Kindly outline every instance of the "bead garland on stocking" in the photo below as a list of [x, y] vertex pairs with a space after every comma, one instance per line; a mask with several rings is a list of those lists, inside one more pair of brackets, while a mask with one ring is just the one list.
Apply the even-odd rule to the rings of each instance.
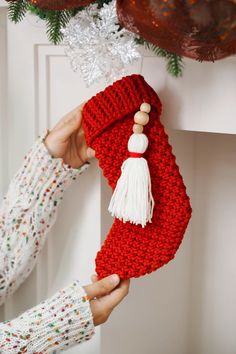
[[140, 109], [134, 116], [133, 134], [130, 137], [128, 143], [129, 158], [122, 164], [121, 170], [122, 172], [115, 189], [108, 209], [113, 216], [116, 217], [124, 222], [128, 221], [136, 225], [141, 224], [144, 228], [147, 222], [151, 222], [154, 206], [154, 201], [151, 190], [151, 179], [147, 161], [143, 156], [148, 146], [148, 140], [147, 135], [143, 134], [144, 126], [148, 124], [149, 120], [149, 114], [151, 110], [151, 105], [145, 102], [141, 104]]

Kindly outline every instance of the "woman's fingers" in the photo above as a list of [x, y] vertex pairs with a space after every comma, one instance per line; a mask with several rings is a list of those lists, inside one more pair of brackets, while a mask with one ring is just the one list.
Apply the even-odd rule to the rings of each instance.
[[93, 274], [91, 277], [92, 284], [93, 283], [94, 283], [98, 281], [98, 277], [97, 274]]
[[95, 152], [92, 148], [87, 146], [84, 134], [83, 128], [81, 127], [78, 132], [76, 138], [76, 142], [77, 150], [78, 154], [83, 161], [86, 161], [91, 159], [95, 157]]
[[107, 308], [109, 308], [111, 310], [114, 308], [128, 295], [130, 283], [130, 280], [122, 280], [117, 288], [113, 290], [110, 294], [102, 298], [100, 301], [102, 301], [104, 306]]
[[97, 276], [95, 273], [91, 278], [93, 284], [84, 287], [85, 290], [90, 301], [90, 305], [93, 316], [94, 325], [96, 326], [106, 322], [113, 310], [124, 298], [128, 294], [130, 282], [129, 280], [124, 280], [120, 281], [119, 275], [113, 275], [96, 282]]
[[82, 118], [82, 113], [85, 102], [81, 104], [74, 109], [63, 117], [55, 126], [54, 128], [56, 129], [61, 127], [66, 123], [68, 122], [72, 119], [78, 117], [79, 123], [81, 126]]
[[52, 131], [55, 135], [56, 138], [61, 140], [63, 142], [67, 140], [71, 135], [80, 129], [82, 122], [82, 113], [83, 107], [85, 103], [83, 103], [77, 107], [60, 120], [55, 126]]
[[77, 113], [75, 114], [70, 113], [65, 117], [52, 129], [48, 135], [45, 140], [46, 147], [48, 148], [50, 154], [55, 157], [63, 157], [66, 151], [70, 137], [76, 132], [78, 131], [81, 125], [82, 117], [82, 112], [81, 110], [77, 108]]
[[45, 144], [48, 149], [49, 153], [54, 157], [63, 158], [64, 162], [71, 166], [75, 168], [81, 166], [87, 161], [91, 159], [95, 156], [95, 151], [91, 148], [87, 146], [85, 139], [84, 132], [82, 126], [82, 112], [84, 104], [82, 104], [66, 115], [49, 133], [45, 139]]
[[54, 128], [53, 133], [54, 133], [56, 138], [63, 142], [67, 141], [73, 133], [77, 132], [79, 129], [81, 125], [82, 115], [82, 113], [80, 113], [65, 121], [59, 126]]
[[91, 149], [93, 148], [88, 147], [87, 150], [87, 158], [90, 159], [91, 159], [95, 157], [95, 150]]
[[115, 274], [110, 276], [96, 282], [92, 284], [88, 285], [84, 287], [85, 290], [89, 300], [91, 300], [95, 298], [95, 297], [99, 297], [104, 296], [108, 294], [113, 290], [114, 290], [119, 283], [120, 281], [120, 279], [118, 275]]

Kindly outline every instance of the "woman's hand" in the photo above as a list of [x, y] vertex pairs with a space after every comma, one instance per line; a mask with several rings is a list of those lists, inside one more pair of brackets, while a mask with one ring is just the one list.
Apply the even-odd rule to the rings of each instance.
[[130, 281], [128, 280], [123, 280], [121, 281], [118, 275], [112, 275], [101, 280], [97, 282], [97, 277], [95, 274], [92, 279], [93, 284], [88, 285], [84, 287], [86, 293], [90, 301], [90, 305], [93, 316], [94, 324], [96, 326], [106, 322], [114, 308], [121, 302], [128, 293], [129, 289]]
[[47, 136], [45, 140], [45, 144], [50, 154], [54, 157], [58, 158], [62, 158], [64, 162], [74, 168], [77, 168], [81, 166], [88, 160], [95, 156], [95, 151], [88, 147], [87, 146], [85, 141], [84, 134], [82, 127], [82, 114], [83, 104], [82, 104], [69, 113], [59, 121], [56, 125], [50, 132]]

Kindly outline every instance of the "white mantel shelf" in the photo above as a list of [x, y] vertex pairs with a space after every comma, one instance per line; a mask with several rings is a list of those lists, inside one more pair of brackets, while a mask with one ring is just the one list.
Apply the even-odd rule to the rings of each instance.
[[163, 112], [162, 119], [166, 127], [179, 130], [201, 132], [219, 133], [228, 134], [236, 134], [236, 57], [231, 57], [215, 62], [206, 62], [202, 63], [185, 58], [185, 66], [182, 78], [172, 78], [166, 71], [164, 60], [151, 55], [145, 52], [142, 67], [142, 73], [146, 79], [156, 91], [159, 95], [163, 104]]
[[[184, 73], [182, 78], [173, 78], [166, 72], [165, 61], [148, 51], [143, 50], [143, 58], [128, 68], [128, 73], [141, 73], [160, 96], [163, 103], [163, 112], [162, 119], [166, 127], [179, 130], [201, 132], [223, 133], [228, 134], [236, 134], [236, 58], [232, 57], [221, 60], [214, 63], [208, 62], [200, 63], [196, 61], [188, 59], [184, 59], [185, 63]], [[8, 34], [9, 40], [15, 36], [26, 41], [28, 35], [29, 41], [44, 45], [45, 44], [45, 30], [43, 22], [39, 25], [34, 25], [35, 19], [31, 16], [17, 25], [9, 23]], [[90, 97], [91, 89], [88, 90], [83, 83], [86, 100]], [[0, 0], [0, 10], [7, 6], [7, 1]], [[97, 85], [97, 91], [106, 85], [102, 82], [101, 85]], [[61, 46], [61, 55], [64, 55], [64, 50]], [[15, 54], [10, 52], [11, 48], [9, 50], [9, 56]], [[96, 94], [96, 86], [92, 90]], [[65, 61], [62, 61], [61, 65], [65, 65]]]
[[[168, 77], [166, 88], [164, 112], [165, 120], [168, 126], [182, 130], [219, 133], [236, 134], [236, 57], [232, 57], [218, 61], [214, 63], [200, 63], [189, 59], [185, 59], [186, 64], [183, 78], [175, 79]], [[172, 121], [176, 118], [176, 122]]]

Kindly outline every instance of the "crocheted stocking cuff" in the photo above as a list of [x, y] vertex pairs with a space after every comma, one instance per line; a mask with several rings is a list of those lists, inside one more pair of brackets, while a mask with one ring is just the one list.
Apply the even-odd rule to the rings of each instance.
[[108, 86], [104, 91], [98, 93], [85, 104], [83, 111], [83, 125], [87, 142], [89, 146], [91, 146], [95, 138], [99, 135], [107, 128], [116, 121], [125, 119], [128, 115], [132, 114], [132, 120], [134, 113], [138, 111], [140, 106], [143, 102], [147, 102], [151, 104], [152, 108], [158, 112], [159, 117], [161, 113], [161, 102], [155, 91], [149, 86], [141, 75], [130, 75], [132, 76], [127, 76], [117, 81], [112, 85]]

